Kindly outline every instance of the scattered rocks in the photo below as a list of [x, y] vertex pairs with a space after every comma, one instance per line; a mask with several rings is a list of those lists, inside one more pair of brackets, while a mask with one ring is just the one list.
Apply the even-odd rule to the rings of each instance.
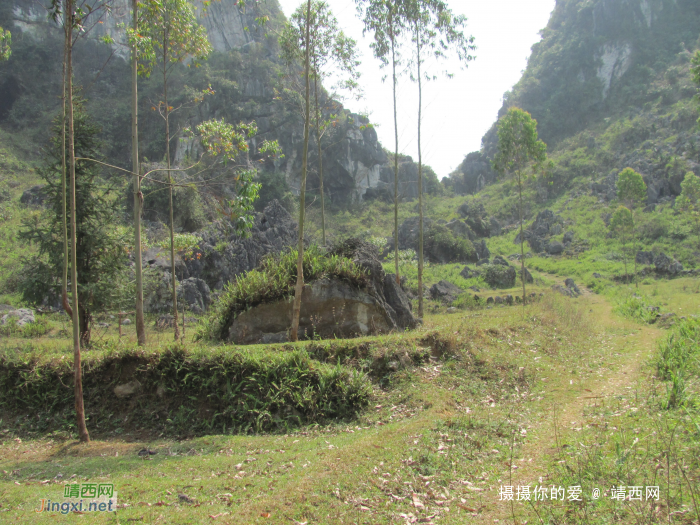
[[546, 251], [551, 255], [558, 255], [562, 253], [565, 249], [564, 245], [558, 241], [550, 241], [546, 246]]
[[552, 289], [560, 293], [565, 296], [575, 298], [581, 295], [581, 293], [579, 289], [576, 285], [573, 279], [567, 278], [565, 281], [565, 286], [557, 285], [553, 285]]

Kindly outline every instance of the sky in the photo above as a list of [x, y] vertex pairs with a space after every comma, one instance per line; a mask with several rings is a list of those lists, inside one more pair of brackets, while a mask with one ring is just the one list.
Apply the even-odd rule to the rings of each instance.
[[[540, 40], [539, 31], [546, 26], [556, 0], [446, 0], [453, 12], [467, 16], [466, 34], [475, 36], [476, 58], [463, 70], [459, 70], [459, 62], [428, 65], [436, 74], [447, 69], [454, 73], [454, 78], [439, 77], [436, 81], [423, 84], [423, 114], [421, 132], [422, 155], [423, 163], [432, 166], [440, 179], [456, 169], [467, 154], [480, 149], [482, 137], [495, 121], [502, 102], [502, 97], [519, 79], [526, 66], [531, 46]], [[361, 101], [345, 100], [345, 107], [355, 112], [368, 114], [383, 146], [393, 152], [394, 146], [393, 117], [391, 81], [382, 82], [382, 77], [391, 71], [381, 69], [370, 48], [371, 37], [362, 35], [363, 25], [357, 17], [354, 0], [326, 0], [344, 32], [357, 40], [362, 59], [360, 83], [364, 91], [364, 97]], [[417, 159], [417, 113], [418, 91], [417, 85], [404, 78], [399, 80], [397, 93], [398, 103], [399, 152]], [[302, 2], [298, 0], [278, 0], [283, 11], [288, 17]]]

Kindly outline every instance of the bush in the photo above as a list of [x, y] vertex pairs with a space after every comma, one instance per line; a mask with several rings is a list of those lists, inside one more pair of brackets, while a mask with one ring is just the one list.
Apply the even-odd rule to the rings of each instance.
[[656, 320], [658, 311], [653, 309], [646, 297], [635, 294], [631, 294], [620, 300], [613, 311], [627, 318], [650, 324]]
[[477, 255], [473, 245], [470, 240], [459, 238], [454, 236], [451, 231], [444, 226], [432, 222], [425, 232], [424, 243], [424, 255], [432, 262], [438, 263], [461, 262], [475, 262], [477, 259]]
[[[257, 269], [250, 271], [227, 284], [219, 300], [215, 303], [202, 323], [196, 337], [200, 339], [222, 340], [226, 338], [230, 327], [240, 313], [258, 305], [292, 297], [296, 283], [298, 250], [290, 250], [277, 255], [270, 255], [263, 260]], [[368, 276], [348, 258], [324, 253], [316, 246], [312, 246], [304, 252], [303, 271], [305, 284], [326, 277], [336, 277], [359, 286], [368, 285]]]
[[292, 193], [285, 177], [283, 173], [275, 172], [259, 172], [255, 180], [262, 185], [259, 192], [259, 196], [254, 205], [257, 211], [263, 211], [266, 206], [272, 201], [277, 199], [284, 208], [293, 215], [296, 210], [296, 199]]
[[687, 404], [691, 401], [689, 397], [687, 378], [697, 377], [700, 371], [698, 353], [700, 346], [700, 322], [696, 319], [685, 319], [677, 323], [672, 332], [661, 344], [660, 353], [656, 361], [658, 376], [661, 380], [670, 381], [665, 406], [668, 409]]

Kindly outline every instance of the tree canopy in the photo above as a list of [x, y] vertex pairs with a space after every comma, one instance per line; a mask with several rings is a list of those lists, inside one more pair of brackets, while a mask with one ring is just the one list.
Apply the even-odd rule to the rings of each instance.
[[647, 189], [645, 184], [641, 175], [631, 168], [627, 167], [619, 175], [616, 185], [618, 198], [632, 208], [640, 204], [646, 200], [647, 196]]

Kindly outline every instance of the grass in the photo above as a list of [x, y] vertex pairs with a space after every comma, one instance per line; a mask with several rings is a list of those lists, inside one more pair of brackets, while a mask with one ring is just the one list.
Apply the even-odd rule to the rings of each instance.
[[[437, 514], [444, 523], [465, 523], [484, 511], [495, 496], [504, 459], [508, 456], [514, 431], [520, 436], [542, 409], [542, 386], [574, 368], [582, 356], [596, 354], [596, 341], [581, 303], [554, 295], [529, 308], [524, 322], [519, 309], [472, 310], [459, 315], [433, 315], [416, 331], [350, 341], [315, 341], [269, 348], [254, 346], [248, 350], [259, 361], [286, 360], [302, 351], [316, 368], [356, 370], [372, 380], [369, 404], [352, 419], [321, 425], [308, 424], [271, 434], [229, 435], [213, 429], [209, 436], [178, 441], [157, 435], [167, 424], [149, 399], [128, 406], [128, 413], [118, 411], [120, 400], [102, 400], [119, 419], [126, 415], [136, 423], [124, 422], [120, 434], [113, 427], [97, 428], [101, 415], [90, 411], [88, 424], [96, 441], [85, 447], [70, 444], [71, 427], [37, 428], [42, 421], [33, 411], [20, 420], [4, 418], [0, 426], [0, 478], [7, 488], [1, 502], [8, 518], [20, 521], [31, 512], [38, 523], [51, 521], [51, 513], [32, 513], [41, 498], [60, 499], [66, 479], [75, 484], [91, 481], [114, 483], [119, 496], [118, 520], [157, 521], [161, 515], [168, 523], [189, 523], [213, 518], [225, 523], [258, 523], [282, 521], [325, 523], [388, 523], [410, 514], [420, 519]], [[200, 346], [191, 350], [190, 361], [213, 364], [242, 352], [234, 348]], [[147, 374], [168, 352], [146, 352], [134, 368], [137, 374]], [[119, 357], [113, 351], [96, 350], [95, 365]], [[135, 454], [144, 445], [158, 452], [147, 461]], [[211, 368], [195, 374], [194, 391], [198, 381], [212, 377]], [[62, 361], [54, 354], [41, 360], [45, 365]], [[184, 421], [194, 427], [198, 420], [183, 414]], [[100, 524], [114, 517], [91, 515]], [[195, 366], [177, 358], [178, 365]], [[134, 353], [121, 353], [120, 362]], [[177, 498], [185, 493], [192, 503]]]

